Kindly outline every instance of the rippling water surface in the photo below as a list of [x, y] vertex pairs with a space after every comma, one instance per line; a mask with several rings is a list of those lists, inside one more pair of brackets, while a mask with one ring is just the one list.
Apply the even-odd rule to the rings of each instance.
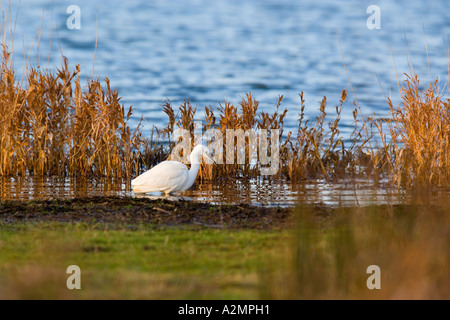
[[[215, 1], [197, 0], [176, 1], [154, 0], [102, 1], [82, 0], [40, 1], [22, 0], [17, 14], [18, 1], [12, 1], [12, 18], [16, 17], [14, 45], [16, 66], [20, 69], [30, 52], [30, 64], [54, 67], [60, 65], [60, 50], [69, 60], [71, 65], [80, 64], [84, 78], [91, 76], [97, 33], [98, 42], [95, 60], [94, 76], [109, 77], [113, 87], [117, 88], [124, 104], [135, 108], [133, 126], [142, 114], [147, 134], [154, 125], [161, 127], [167, 124], [167, 118], [160, 108], [163, 101], [168, 98], [176, 105], [187, 97], [199, 108], [198, 119], [203, 117], [202, 108], [226, 100], [237, 104], [246, 92], [252, 92], [255, 98], [261, 101], [261, 110], [269, 111], [274, 108], [279, 95], [285, 95], [284, 105], [289, 111], [285, 125], [291, 130], [296, 130], [299, 107], [298, 93], [304, 91], [307, 104], [307, 116], [314, 119], [321, 99], [326, 96], [331, 107], [338, 103], [341, 90], [350, 88], [343, 65], [337, 37], [338, 32], [349, 75], [364, 113], [387, 116], [388, 110], [383, 94], [397, 96], [398, 92], [393, 61], [401, 81], [403, 73], [410, 71], [409, 56], [414, 64], [414, 69], [424, 81], [437, 76], [441, 78], [443, 88], [448, 76], [448, 60], [446, 56], [450, 31], [450, 6], [447, 0], [419, 1], [352, 1], [240, 0]], [[367, 7], [373, 4], [379, 5], [381, 26], [379, 30], [367, 29]], [[74, 3], [80, 7], [81, 29], [68, 30], [66, 22], [70, 15], [65, 10]], [[345, 135], [352, 129], [352, 94], [342, 119], [342, 130]], [[40, 38], [40, 55], [36, 48]], [[425, 35], [428, 48], [428, 60], [425, 42]], [[98, 11], [98, 33], [96, 20]], [[41, 28], [41, 34], [35, 32]]]

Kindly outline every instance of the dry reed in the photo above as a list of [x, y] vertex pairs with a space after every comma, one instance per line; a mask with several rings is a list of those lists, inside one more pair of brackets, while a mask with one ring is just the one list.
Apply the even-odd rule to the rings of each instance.
[[[331, 122], [326, 122], [326, 96], [322, 101], [320, 107], [320, 113], [313, 125], [304, 120], [305, 114], [305, 101], [301, 92], [300, 96], [301, 104], [299, 113], [297, 137], [294, 139], [292, 132], [284, 133], [284, 120], [287, 114], [288, 109], [280, 110], [284, 96], [279, 97], [273, 113], [258, 112], [259, 101], [255, 100], [249, 92], [237, 107], [226, 101], [215, 108], [211, 106], [205, 108], [206, 119], [202, 129], [203, 134], [210, 129], [218, 129], [223, 140], [223, 145], [219, 159], [221, 164], [216, 166], [208, 165], [202, 165], [201, 175], [202, 179], [229, 178], [257, 178], [263, 165], [258, 160], [258, 152], [253, 145], [258, 145], [257, 136], [253, 141], [249, 135], [245, 135], [245, 163], [238, 164], [238, 140], [235, 136], [233, 141], [227, 141], [227, 129], [243, 131], [265, 129], [270, 137], [274, 133], [274, 129], [278, 130], [279, 137], [280, 169], [274, 178], [285, 178], [292, 181], [298, 181], [306, 179], [335, 179], [345, 177], [350, 173], [354, 176], [366, 174], [354, 168], [362, 162], [361, 157], [366, 155], [362, 152], [368, 139], [362, 139], [361, 128], [357, 123], [357, 110], [354, 111], [355, 121], [354, 138], [350, 147], [345, 149], [343, 138], [338, 128], [343, 106], [347, 96], [347, 90], [342, 90], [340, 103], [336, 108], [336, 118]], [[164, 110], [169, 118], [169, 125], [157, 133], [169, 141], [179, 127], [188, 130], [191, 136], [192, 146], [197, 141], [194, 135], [194, 128], [192, 120], [195, 116], [196, 110], [189, 102], [183, 101], [177, 114], [169, 101], [164, 104]], [[227, 160], [227, 152], [232, 152], [234, 157], [232, 165]], [[167, 151], [169, 153], [178, 141], [172, 140]], [[251, 158], [258, 161], [251, 162]], [[180, 115], [177, 120], [176, 114]]]
[[116, 90], [111, 89], [109, 80], [105, 78], [105, 86], [99, 80], [89, 79], [85, 88], [81, 87], [80, 66], [73, 71], [69, 70], [67, 58], [62, 67], [55, 73], [37, 68], [29, 70], [26, 76], [26, 85], [24, 89], [15, 78], [15, 74], [10, 62], [11, 55], [6, 46], [3, 46], [0, 80], [0, 176], [35, 175], [84, 176], [82, 177], [103, 176], [114, 178], [131, 178], [134, 174], [142, 142], [139, 125], [133, 130], [127, 125], [132, 113], [131, 107], [126, 111]]
[[450, 99], [441, 97], [439, 91], [438, 80], [429, 84], [425, 90], [420, 90], [418, 75], [408, 76], [401, 87], [402, 99], [400, 106], [394, 106], [389, 98], [388, 102], [392, 115], [392, 119], [386, 121], [392, 138], [390, 145], [385, 144], [385, 154], [390, 160], [393, 175], [391, 179], [399, 185], [420, 185], [445, 187], [450, 185]]
[[[349, 140], [343, 138], [339, 128], [343, 107], [347, 99], [347, 90], [342, 91], [339, 104], [335, 106], [335, 114], [332, 120], [327, 120], [329, 116], [326, 96], [321, 102], [315, 122], [305, 121], [305, 101], [301, 92], [297, 134], [295, 138], [291, 131], [284, 133], [284, 119], [288, 113], [287, 109], [280, 111], [283, 96], [279, 97], [273, 113], [258, 112], [259, 101], [255, 100], [249, 92], [237, 107], [226, 101], [216, 107], [205, 107], [205, 119], [202, 130], [203, 134], [209, 129], [218, 129], [223, 139], [223, 146], [220, 157], [220, 165], [202, 165], [200, 179], [233, 178], [259, 178], [262, 165], [259, 161], [251, 162], [251, 158], [255, 159], [251, 144], [258, 141], [251, 141], [249, 136], [245, 136], [245, 164], [238, 164], [237, 160], [238, 146], [237, 139], [228, 143], [226, 130], [267, 129], [270, 135], [273, 129], [279, 129], [280, 139], [280, 170], [269, 179], [279, 178], [295, 182], [307, 179], [325, 179], [330, 181], [361, 178], [371, 179], [375, 182], [385, 179], [400, 187], [421, 186], [429, 187], [434, 186], [445, 187], [450, 185], [450, 101], [440, 95], [437, 80], [424, 90], [420, 90], [418, 76], [407, 76], [401, 88], [402, 97], [401, 104], [395, 107], [390, 98], [386, 98], [391, 111], [391, 117], [379, 119], [361, 117], [357, 106], [353, 109], [354, 128]], [[159, 160], [165, 152], [167, 157], [178, 141], [173, 139], [175, 130], [182, 128], [189, 130], [193, 146], [197, 141], [193, 122], [197, 110], [187, 101], [183, 101], [177, 113], [169, 100], [164, 105], [164, 110], [169, 118], [169, 125], [162, 130], [157, 130], [157, 140], [163, 140], [167, 142], [165, 151], [158, 145]], [[226, 164], [226, 153], [231, 149], [234, 155], [234, 164]], [[375, 143], [369, 142], [375, 139], [382, 147], [374, 147]]]

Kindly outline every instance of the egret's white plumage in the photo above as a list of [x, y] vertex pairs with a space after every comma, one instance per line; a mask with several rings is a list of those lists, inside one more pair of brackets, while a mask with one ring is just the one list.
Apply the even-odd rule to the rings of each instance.
[[193, 185], [197, 176], [201, 157], [204, 156], [210, 160], [213, 161], [209, 156], [209, 152], [208, 148], [202, 145], [197, 145], [192, 152], [190, 156], [191, 168], [189, 169], [183, 163], [176, 161], [164, 161], [134, 179], [131, 183], [134, 193], [163, 192], [167, 194], [178, 191], [185, 191]]

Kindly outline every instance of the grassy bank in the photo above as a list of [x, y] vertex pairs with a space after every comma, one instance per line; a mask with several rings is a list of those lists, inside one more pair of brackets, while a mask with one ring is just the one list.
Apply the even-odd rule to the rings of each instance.
[[[0, 298], [63, 299], [67, 298], [118, 299], [260, 299], [450, 299], [450, 278], [447, 271], [450, 260], [449, 208], [447, 203], [436, 203], [432, 205], [402, 205], [343, 208], [315, 207], [299, 207], [278, 211], [260, 207], [228, 206], [221, 212], [220, 206], [203, 205], [186, 207], [184, 202], [152, 201], [131, 198], [128, 205], [103, 202], [88, 203], [85, 198], [84, 203], [53, 201], [11, 202], [3, 203], [0, 219]], [[66, 267], [77, 264], [82, 270], [82, 289], [74, 291], [66, 289]], [[379, 266], [381, 271], [381, 289], [369, 290], [366, 284], [368, 277], [367, 268], [372, 265]]]
[[[282, 244], [287, 233], [259, 232], [252, 230], [239, 231], [185, 228], [155, 228], [150, 225], [133, 225], [133, 226], [73, 223], [42, 222], [35, 224], [1, 225], [0, 242], [2, 249], [0, 255], [0, 298], [5, 299], [189, 299], [215, 298], [220, 299], [242, 299], [258, 297], [259, 276], [260, 266], [264, 264], [266, 254]], [[66, 286], [66, 268], [71, 265], [78, 265], [81, 270], [81, 290], [68, 290]]]

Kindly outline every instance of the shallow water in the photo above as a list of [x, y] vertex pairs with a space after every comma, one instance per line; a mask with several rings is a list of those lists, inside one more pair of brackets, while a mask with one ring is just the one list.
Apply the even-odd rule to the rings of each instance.
[[[269, 206], [293, 206], [297, 204], [310, 205], [324, 205], [332, 207], [349, 206], [360, 206], [390, 204], [408, 204], [415, 200], [413, 195], [380, 184], [376, 186], [366, 181], [354, 181], [346, 183], [329, 183], [322, 181], [310, 181], [292, 185], [281, 181], [257, 180], [259, 181], [244, 180], [228, 181], [221, 183], [211, 183], [197, 184], [185, 193], [166, 197], [159, 193], [154, 193], [143, 195], [136, 195], [131, 191], [129, 183], [120, 183], [99, 179], [88, 180], [64, 179], [53, 177], [46, 178], [38, 177], [26, 177], [8, 178], [0, 177], [0, 200], [26, 200], [61, 199], [79, 197], [104, 196], [146, 197], [155, 199], [160, 198], [166, 198], [170, 200], [177, 200], [181, 199], [216, 204], [249, 204]], [[443, 190], [434, 195], [438, 199], [450, 199], [450, 190]]]
[[[261, 102], [260, 110], [272, 111], [280, 95], [285, 95], [283, 106], [289, 110], [285, 123], [286, 129], [296, 132], [299, 109], [298, 92], [304, 91], [306, 102], [306, 118], [315, 119], [322, 96], [327, 96], [331, 112], [339, 101], [340, 93], [343, 89], [350, 89], [343, 64], [336, 32], [338, 32], [350, 78], [365, 115], [387, 116], [389, 111], [383, 93], [396, 97], [398, 93], [394, 63], [401, 81], [404, 73], [410, 71], [409, 55], [423, 83], [440, 75], [443, 89], [448, 78], [448, 61], [445, 50], [448, 46], [450, 30], [450, 10], [447, 0], [419, 1], [404, 0], [394, 1], [381, 0], [376, 2], [380, 9], [380, 30], [367, 29], [368, 8], [374, 2], [355, 0], [340, 2], [333, 1], [255, 0], [208, 1], [204, 0], [168, 1], [161, 0], [143, 1], [136, 0], [124, 1], [60, 0], [22, 0], [17, 14], [18, 1], [11, 4], [14, 33], [15, 64], [19, 75], [30, 56], [29, 65], [54, 68], [60, 65], [61, 51], [73, 66], [81, 64], [82, 80], [91, 75], [97, 34], [98, 39], [93, 76], [110, 77], [112, 87], [117, 88], [124, 104], [135, 108], [132, 126], [144, 115], [144, 131], [147, 135], [153, 125], [164, 127], [168, 120], [161, 107], [164, 100], [169, 98], [175, 106], [188, 97], [198, 108], [197, 116], [201, 121], [203, 106], [216, 106], [225, 99], [237, 105], [249, 90]], [[353, 98], [351, 90], [342, 116], [341, 131], [345, 136], [353, 130]], [[70, 15], [65, 10], [75, 3], [80, 9], [80, 29], [68, 29], [66, 22]], [[35, 33], [43, 24], [41, 34]], [[96, 32], [97, 11], [99, 18]], [[8, 4], [4, 0], [2, 10]]]

